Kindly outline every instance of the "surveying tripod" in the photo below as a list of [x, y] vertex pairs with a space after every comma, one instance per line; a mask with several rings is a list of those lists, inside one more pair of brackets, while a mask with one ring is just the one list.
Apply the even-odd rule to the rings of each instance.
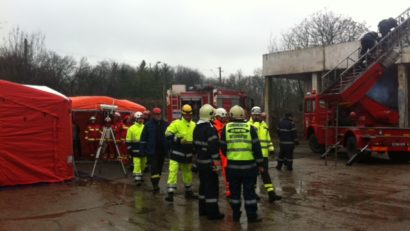
[[107, 145], [106, 138], [111, 138], [114, 142], [115, 149], [116, 155], [116, 159], [120, 162], [124, 175], [127, 175], [127, 173], [124, 166], [119, 149], [117, 145], [114, 133], [111, 125], [110, 124], [108, 125], [104, 125], [102, 134], [99, 141], [99, 144], [96, 155], [92, 171], [90, 176], [93, 177], [94, 177], [95, 170], [102, 151], [104, 146], [104, 150], [106, 149]]

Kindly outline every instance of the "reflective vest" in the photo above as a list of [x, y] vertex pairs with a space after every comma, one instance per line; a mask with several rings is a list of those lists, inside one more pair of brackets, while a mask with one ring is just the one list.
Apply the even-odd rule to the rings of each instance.
[[141, 153], [140, 152], [140, 141], [142, 133], [144, 126], [145, 125], [141, 123], [134, 123], [128, 130], [127, 132], [126, 141], [128, 149], [129, 150], [130, 150], [133, 156], [138, 156], [138, 154], [143, 154]]
[[227, 147], [226, 155], [228, 160], [239, 161], [245, 161], [254, 160], [252, 149], [252, 139], [250, 131], [251, 129], [251, 125], [247, 123], [235, 122], [231, 122], [226, 125], [226, 131], [225, 135]]
[[263, 157], [268, 157], [270, 151], [274, 151], [274, 147], [272, 143], [267, 124], [263, 121], [259, 122], [253, 121], [252, 119], [248, 121], [248, 124], [254, 126], [257, 131], [259, 141], [260, 141]]

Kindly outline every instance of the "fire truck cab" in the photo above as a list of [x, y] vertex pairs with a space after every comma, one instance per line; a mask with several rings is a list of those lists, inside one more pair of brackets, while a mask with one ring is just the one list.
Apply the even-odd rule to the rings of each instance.
[[167, 91], [167, 117], [168, 121], [172, 121], [181, 117], [181, 109], [182, 105], [187, 104], [191, 105], [193, 109], [193, 119], [197, 121], [199, 113], [199, 108], [203, 105], [208, 103], [215, 107], [224, 107], [228, 112], [230, 108], [235, 105], [241, 105], [245, 110], [249, 110], [253, 103], [252, 99], [248, 98], [245, 92], [237, 90], [218, 88], [209, 85], [207, 86], [201, 86], [191, 87], [187, 89], [186, 85], [180, 85], [176, 84], [171, 86], [173, 87]]

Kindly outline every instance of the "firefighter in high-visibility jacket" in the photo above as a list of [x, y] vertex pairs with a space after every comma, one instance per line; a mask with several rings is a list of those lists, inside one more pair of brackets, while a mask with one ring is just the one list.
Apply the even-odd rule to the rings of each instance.
[[214, 220], [224, 219], [224, 214], [220, 213], [218, 204], [219, 186], [218, 174], [221, 170], [221, 166], [219, 154], [219, 140], [217, 131], [211, 122], [215, 110], [210, 104], [204, 104], [199, 110], [199, 121], [198, 121], [193, 134], [194, 148], [197, 155], [197, 163], [199, 178], [199, 207], [199, 216], [207, 216], [207, 219]]
[[90, 157], [94, 157], [96, 154], [99, 144], [100, 139], [102, 134], [101, 125], [96, 123], [96, 118], [95, 116], [91, 116], [89, 120], [90, 122], [87, 126], [84, 132], [85, 134], [84, 139], [85, 139], [87, 143], [87, 147], [89, 152]]
[[[215, 111], [215, 117], [213, 121], [214, 126], [216, 129], [218, 133], [219, 138], [221, 137], [222, 131], [224, 127], [228, 120], [227, 115], [227, 111], [223, 108], [217, 108]], [[227, 158], [220, 152], [221, 163], [222, 169], [222, 174], [225, 185], [225, 193], [226, 197], [230, 197], [231, 193], [229, 187], [229, 183], [227, 179], [226, 172], [227, 162]]]
[[251, 109], [251, 117], [248, 123], [256, 128], [258, 136], [261, 146], [263, 158], [263, 164], [264, 170], [261, 174], [262, 181], [264, 185], [265, 190], [268, 192], [269, 202], [273, 202], [282, 198], [275, 193], [275, 188], [272, 182], [271, 178], [269, 174], [269, 154], [273, 155], [274, 149], [269, 132], [268, 126], [265, 121], [262, 120], [261, 115], [262, 111], [260, 107], [256, 106]]
[[147, 160], [145, 153], [140, 152], [141, 146], [143, 145], [141, 142], [141, 137], [144, 126], [144, 121], [142, 112], [136, 112], [134, 115], [136, 122], [128, 129], [126, 138], [126, 142], [128, 150], [133, 159], [133, 174], [136, 185], [139, 186], [141, 185], [143, 178], [143, 171], [145, 167]]
[[249, 124], [245, 122], [245, 112], [242, 107], [235, 105], [230, 109], [229, 114], [232, 120], [223, 129], [220, 143], [222, 152], [228, 158], [227, 173], [230, 186], [231, 195], [229, 200], [233, 213], [233, 222], [239, 222], [241, 214], [241, 191], [243, 187], [243, 195], [248, 222], [259, 222], [262, 220], [257, 214], [257, 204], [255, 188], [258, 172], [264, 172], [261, 148], [256, 129]]
[[177, 175], [180, 168], [182, 171], [183, 180], [185, 187], [185, 199], [197, 199], [198, 197], [192, 192], [192, 174], [191, 170], [193, 150], [193, 134], [196, 124], [192, 120], [192, 107], [186, 103], [181, 110], [182, 118], [174, 121], [167, 127], [165, 134], [170, 143], [171, 152], [170, 150], [169, 173], [167, 182], [168, 188], [168, 192], [165, 200], [171, 202], [174, 200], [174, 192], [176, 191], [177, 181]]
[[291, 113], [286, 113], [283, 119], [279, 123], [277, 127], [277, 132], [279, 139], [280, 146], [280, 150], [276, 168], [279, 170], [281, 170], [283, 164], [286, 166], [288, 171], [293, 171], [293, 154], [295, 146], [299, 144], [295, 123], [293, 121], [293, 117]]

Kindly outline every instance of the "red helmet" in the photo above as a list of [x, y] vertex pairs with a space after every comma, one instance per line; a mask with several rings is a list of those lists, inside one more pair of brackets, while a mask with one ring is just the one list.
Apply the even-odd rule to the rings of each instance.
[[152, 109], [152, 112], [155, 114], [161, 114], [161, 109], [157, 107], [156, 107]]

